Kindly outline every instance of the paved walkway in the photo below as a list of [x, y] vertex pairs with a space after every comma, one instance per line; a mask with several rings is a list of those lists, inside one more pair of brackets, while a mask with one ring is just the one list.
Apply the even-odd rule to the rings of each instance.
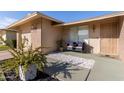
[[52, 62], [52, 65], [50, 65], [46, 72], [50, 73], [51, 75], [55, 75], [57, 77], [62, 80], [73, 81], [83, 81], [87, 79], [89, 81], [115, 81], [124, 80], [124, 62], [120, 61], [116, 59], [114, 59], [107, 57], [103, 57], [96, 55], [90, 54], [86, 54], [71, 52], [64, 52], [64, 54], [76, 56], [88, 59], [94, 59], [95, 61], [95, 63], [93, 69], [92, 68], [91, 72], [87, 69], [81, 68], [74, 66], [70, 66], [69, 64], [65, 64], [61, 62], [56, 62], [55, 60], [49, 59], [48, 58], [48, 62]]
[[7, 51], [0, 51], [0, 61], [7, 59], [12, 58], [11, 54]]
[[119, 60], [107, 57], [102, 57], [97, 55], [89, 54], [85, 54], [70, 52], [66, 52], [64, 53], [69, 54], [82, 57], [89, 59], [94, 59], [95, 61], [95, 63], [93, 69], [92, 69], [90, 74], [88, 78], [89, 81], [115, 81], [124, 80], [124, 62], [123, 62]]

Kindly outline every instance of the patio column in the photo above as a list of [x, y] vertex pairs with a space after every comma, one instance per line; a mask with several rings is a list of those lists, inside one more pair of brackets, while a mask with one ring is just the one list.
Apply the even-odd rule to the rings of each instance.
[[22, 42], [21, 31], [17, 31], [16, 35], [17, 34], [16, 40], [17, 38], [17, 48], [18, 50], [19, 46], [21, 43]]

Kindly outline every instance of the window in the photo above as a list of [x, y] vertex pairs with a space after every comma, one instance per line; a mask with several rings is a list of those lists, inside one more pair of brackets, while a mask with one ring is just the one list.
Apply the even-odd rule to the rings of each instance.
[[88, 26], [82, 26], [78, 27], [78, 41], [83, 42], [89, 43], [88, 42], [88, 36], [89, 38], [88, 31]]
[[77, 42], [78, 40], [78, 36], [77, 27], [74, 27], [70, 28], [70, 41], [73, 42]]
[[89, 38], [88, 31], [88, 26], [80, 26], [78, 27], [74, 27], [70, 28], [70, 37], [69, 38], [71, 42], [79, 42], [77, 41], [81, 42], [85, 42], [88, 43], [88, 36]]

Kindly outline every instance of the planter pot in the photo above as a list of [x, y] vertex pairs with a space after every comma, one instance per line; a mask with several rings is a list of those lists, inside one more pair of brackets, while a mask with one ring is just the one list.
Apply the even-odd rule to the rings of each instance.
[[19, 76], [22, 81], [33, 80], [37, 75], [37, 70], [36, 65], [32, 64], [33, 65], [30, 65], [26, 72], [24, 72], [23, 67], [24, 66], [19, 66]]
[[63, 46], [62, 48], [61, 46], [60, 51], [63, 52], [64, 50]]

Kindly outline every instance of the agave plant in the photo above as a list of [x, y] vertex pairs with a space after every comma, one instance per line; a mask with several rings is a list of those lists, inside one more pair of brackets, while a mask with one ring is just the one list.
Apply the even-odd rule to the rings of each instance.
[[[32, 49], [32, 46], [28, 47], [25, 51], [26, 46], [25, 45], [27, 41], [26, 39], [23, 40], [18, 47], [18, 49], [15, 49], [11, 41], [9, 41], [9, 43], [2, 38], [0, 36], [0, 39], [11, 49], [7, 50], [12, 54], [13, 58], [12, 59], [8, 59], [7, 62], [5, 62], [4, 66], [6, 63], [6, 68], [10, 69], [14, 69], [15, 70], [17, 75], [19, 76], [21, 80], [28, 80], [33, 79], [37, 76], [36, 75], [37, 70], [43, 71], [45, 67], [47, 62], [46, 59], [45, 55], [42, 53], [41, 48], [43, 47], [37, 47], [39, 48]], [[31, 74], [33, 75], [30, 75]]]

